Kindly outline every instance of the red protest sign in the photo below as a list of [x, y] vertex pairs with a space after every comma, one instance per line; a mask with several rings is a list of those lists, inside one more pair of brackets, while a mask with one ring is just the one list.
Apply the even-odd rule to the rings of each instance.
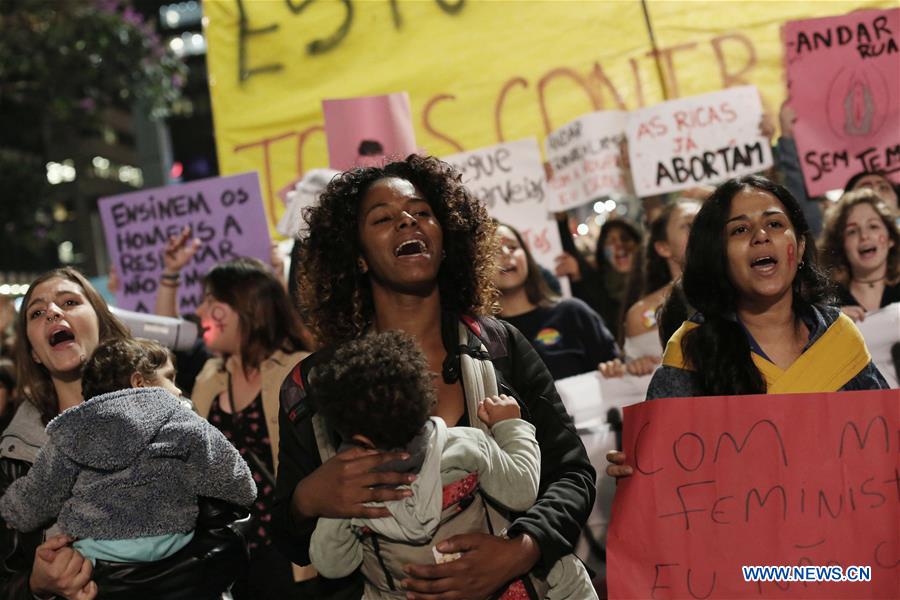
[[900, 8], [888, 10], [855, 11], [843, 16], [787, 22], [784, 27], [785, 59], [791, 104], [798, 116], [794, 131], [806, 186], [810, 196], [820, 195], [828, 190], [842, 188], [851, 175], [863, 171], [887, 171], [894, 181], [900, 181], [900, 42]]
[[[636, 474], [618, 482], [608, 540], [608, 583], [611, 598], [900, 598], [900, 390], [883, 391], [652, 400], [626, 408], [623, 447]], [[742, 566], [799, 566], [816, 565], [841, 567], [847, 575], [851, 566], [871, 566], [870, 582], [746, 582]]]

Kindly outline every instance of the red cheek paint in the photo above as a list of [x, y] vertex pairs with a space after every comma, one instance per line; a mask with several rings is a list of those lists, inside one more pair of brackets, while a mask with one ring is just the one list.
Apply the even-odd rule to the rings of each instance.
[[879, 245], [884, 245], [887, 243], [887, 239], [885, 235], [881, 234], [880, 234], [877, 239]]
[[210, 315], [211, 318], [214, 322], [216, 327], [220, 332], [224, 331], [224, 321], [226, 316], [225, 311], [222, 307], [217, 306], [212, 308]]
[[788, 244], [787, 249], [788, 261], [789, 267], [793, 267], [796, 261], [795, 258], [795, 246], [792, 244]]

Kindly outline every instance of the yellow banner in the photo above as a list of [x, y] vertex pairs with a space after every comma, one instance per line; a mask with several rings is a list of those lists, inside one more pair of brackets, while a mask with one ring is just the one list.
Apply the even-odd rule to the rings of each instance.
[[584, 113], [604, 109], [634, 109], [667, 99], [712, 91], [733, 85], [753, 84], [760, 88], [765, 106], [775, 115], [784, 97], [780, 24], [786, 20], [844, 13], [857, 8], [894, 5], [892, 0], [813, 2], [647, 2], [651, 30], [640, 1], [535, 0], [481, 1], [465, 0], [207, 0], [203, 3], [209, 52], [208, 63], [220, 171], [222, 175], [258, 170], [270, 223], [274, 224], [285, 208], [276, 193], [308, 169], [328, 165], [321, 100], [408, 91], [418, 143], [426, 152], [440, 156], [526, 137], [542, 139], [554, 129]]

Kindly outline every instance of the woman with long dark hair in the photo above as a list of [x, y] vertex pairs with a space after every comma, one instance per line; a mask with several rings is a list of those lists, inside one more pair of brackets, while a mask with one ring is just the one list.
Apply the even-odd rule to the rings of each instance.
[[[873, 389], [886, 386], [854, 325], [835, 308], [829, 305], [828, 281], [817, 266], [816, 245], [797, 202], [783, 187], [761, 177], [751, 176], [730, 180], [719, 186], [696, 217], [689, 240], [683, 286], [687, 300], [699, 315], [684, 324], [668, 343], [662, 366], [648, 389], [648, 399], [660, 397]], [[828, 370], [831, 353], [816, 355], [823, 365], [815, 377], [802, 379], [786, 390], [784, 373], [805, 353], [813, 349], [828, 330], [827, 344], [837, 339], [843, 358], [854, 357], [847, 368]]]
[[[308, 563], [310, 538], [319, 518], [381, 517], [391, 514], [381, 502], [404, 499], [409, 493], [400, 486], [410, 482], [416, 469], [412, 456], [353, 448], [340, 451], [341, 438], [316, 414], [316, 364], [330, 360], [330, 348], [373, 331], [402, 330], [412, 335], [424, 354], [433, 376], [437, 401], [432, 413], [451, 426], [485, 427], [477, 417], [477, 405], [490, 387], [518, 400], [523, 418], [534, 424], [541, 451], [540, 494], [535, 506], [514, 517], [505, 537], [476, 533], [453, 537], [437, 545], [438, 552], [462, 554], [450, 563], [407, 566], [408, 579], [395, 584], [411, 598], [454, 597], [490, 597], [517, 576], [553, 565], [562, 556], [571, 552], [594, 501], [594, 472], [573, 425], [555, 390], [553, 379], [528, 341], [513, 327], [490, 317], [495, 307], [496, 289], [492, 286], [498, 242], [487, 211], [462, 184], [460, 174], [438, 159], [413, 155], [401, 162], [349, 171], [331, 181], [316, 205], [307, 211], [308, 234], [300, 241], [300, 274], [303, 317], [326, 347], [301, 363], [284, 382], [281, 395], [281, 450], [275, 517], [282, 547], [299, 563]], [[358, 577], [332, 581], [341, 587], [328, 597], [360, 598], [363, 584]]]
[[551, 292], [521, 235], [514, 227], [499, 223], [497, 230], [500, 246], [496, 273], [493, 281], [499, 291], [500, 317], [516, 327], [532, 344], [556, 380], [595, 370], [599, 363], [620, 357], [619, 348], [600, 316], [582, 301], [574, 298], [561, 300]]
[[[720, 185], [698, 213], [689, 238], [686, 264], [682, 280], [685, 297], [697, 313], [677, 330], [667, 344], [662, 366], [656, 371], [648, 389], [647, 400], [671, 397], [818, 392], [888, 388], [887, 383], [873, 364], [865, 343], [852, 321], [829, 303], [828, 280], [817, 267], [815, 242], [798, 203], [785, 188], [757, 175], [728, 180]], [[631, 474], [631, 467], [624, 466], [624, 453], [610, 453], [607, 474], [618, 476]]]

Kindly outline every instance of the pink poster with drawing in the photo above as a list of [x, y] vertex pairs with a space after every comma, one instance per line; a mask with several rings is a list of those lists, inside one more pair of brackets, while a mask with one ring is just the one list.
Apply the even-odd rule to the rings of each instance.
[[813, 197], [828, 190], [842, 188], [851, 175], [863, 171], [884, 171], [896, 182], [900, 182], [900, 7], [888, 10], [857, 11], [842, 16], [786, 22], [783, 32], [790, 103], [797, 113], [794, 133], [808, 193]]
[[340, 99], [322, 100], [330, 167], [342, 171], [361, 166], [375, 166], [405, 157], [417, 151], [408, 94], [404, 91], [387, 95]]

